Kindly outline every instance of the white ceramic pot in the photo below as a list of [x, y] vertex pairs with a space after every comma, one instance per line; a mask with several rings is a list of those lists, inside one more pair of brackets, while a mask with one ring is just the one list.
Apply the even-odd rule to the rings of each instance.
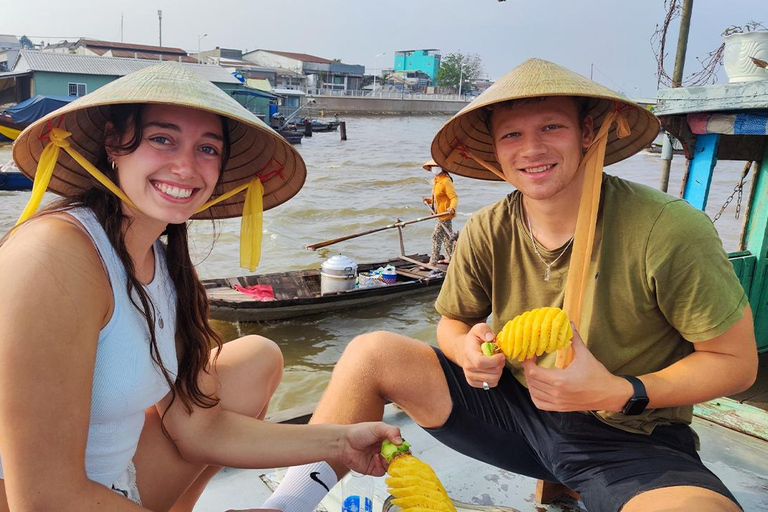
[[760, 67], [753, 62], [750, 57], [768, 61], [768, 31], [758, 31], [734, 34], [724, 37], [725, 47], [723, 57], [723, 64], [729, 83], [764, 80], [768, 79], [768, 69]]

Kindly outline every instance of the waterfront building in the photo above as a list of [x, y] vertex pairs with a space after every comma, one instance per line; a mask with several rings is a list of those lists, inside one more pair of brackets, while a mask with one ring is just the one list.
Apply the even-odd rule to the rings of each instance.
[[397, 72], [410, 73], [421, 72], [425, 74], [429, 77], [429, 83], [419, 84], [423, 86], [434, 85], [440, 65], [441, 59], [440, 50], [436, 49], [419, 49], [417, 50], [403, 50], [395, 52], [394, 71]]
[[0, 71], [7, 71], [12, 67], [22, 47], [21, 43], [15, 35], [8, 35], [0, 34]]
[[[0, 103], [22, 101], [36, 95], [65, 96], [82, 96], [116, 79], [132, 72], [157, 63], [157, 60], [134, 58], [102, 57], [93, 55], [87, 55], [52, 53], [35, 50], [21, 50], [13, 68], [7, 72], [0, 73]], [[179, 56], [181, 63], [227, 92], [246, 88], [242, 83], [224, 68], [217, 66], [206, 66], [186, 62]]]
[[189, 56], [185, 50], [179, 48], [155, 46], [128, 43], [105, 41], [86, 38], [81, 38], [72, 44], [65, 41], [43, 47], [42, 51], [48, 53], [63, 53], [107, 57], [112, 57], [157, 60], [171, 60], [190, 63], [197, 62], [196, 58]]
[[[361, 91], [365, 66], [348, 64], [308, 54], [258, 49], [244, 54], [242, 58], [262, 66], [291, 72], [291, 76], [283, 73], [282, 79], [289, 82], [278, 84], [280, 88], [295, 89], [302, 89], [309, 94], [338, 94], [343, 95], [350, 91]], [[303, 85], [297, 75], [306, 77]]]

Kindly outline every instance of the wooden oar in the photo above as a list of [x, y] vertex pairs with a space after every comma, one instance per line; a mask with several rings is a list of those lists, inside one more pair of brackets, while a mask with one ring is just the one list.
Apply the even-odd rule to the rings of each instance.
[[393, 224], [377, 228], [340, 237], [309, 245], [306, 246], [307, 249], [314, 250], [334, 244], [343, 241], [365, 235], [374, 233], [385, 230], [399, 227], [431, 219], [449, 215], [448, 211], [441, 213], [406, 221], [399, 221]]
[[[450, 239], [453, 235], [444, 224], [440, 223], [440, 225], [448, 237]], [[433, 214], [435, 214], [435, 210], [432, 205], [425, 200], [423, 200], [423, 202], [429, 209], [432, 213]]]

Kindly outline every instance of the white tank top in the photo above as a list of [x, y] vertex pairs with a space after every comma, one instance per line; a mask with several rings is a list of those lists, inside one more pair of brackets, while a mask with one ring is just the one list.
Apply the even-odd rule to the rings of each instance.
[[[87, 477], [108, 487], [127, 469], [135, 453], [144, 421], [144, 410], [155, 404], [171, 390], [153, 361], [150, 353], [149, 332], [144, 318], [131, 302], [126, 290], [127, 274], [104, 230], [91, 210], [79, 208], [67, 212], [81, 222], [92, 239], [107, 270], [113, 294], [114, 308], [111, 318], [99, 334], [93, 380], [90, 419], [85, 461]], [[164, 365], [174, 381], [177, 374], [178, 366], [175, 344], [176, 314], [176, 293], [168, 273], [163, 245], [158, 241], [154, 243], [155, 266], [154, 278], [145, 288], [156, 309], [155, 332], [158, 348]], [[2, 463], [0, 459], [0, 478], [3, 478]]]

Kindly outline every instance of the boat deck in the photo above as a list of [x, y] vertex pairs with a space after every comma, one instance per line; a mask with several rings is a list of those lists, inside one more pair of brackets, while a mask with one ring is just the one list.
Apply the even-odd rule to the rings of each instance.
[[[583, 507], [574, 501], [545, 505], [534, 502], [535, 480], [495, 468], [459, 454], [442, 445], [413, 423], [407, 416], [390, 404], [385, 410], [385, 421], [400, 427], [405, 438], [413, 445], [415, 454], [433, 467], [453, 499], [466, 504], [457, 503], [459, 510], [476, 510], [499, 511], [502, 506], [508, 511], [563, 512], [584, 511]], [[753, 512], [768, 511], [766, 492], [768, 488], [768, 443], [755, 437], [738, 432], [697, 417], [692, 425], [701, 439], [702, 450], [700, 454], [705, 464], [721, 478], [737, 497], [746, 511]], [[259, 470], [244, 470], [226, 469], [214, 478], [194, 509], [194, 512], [218, 512], [229, 509], [246, 509], [260, 506], [285, 472], [281, 469]], [[333, 512], [341, 510], [340, 501], [341, 485], [337, 484], [318, 509]], [[387, 496], [383, 477], [376, 478], [374, 511], [381, 511]]]

